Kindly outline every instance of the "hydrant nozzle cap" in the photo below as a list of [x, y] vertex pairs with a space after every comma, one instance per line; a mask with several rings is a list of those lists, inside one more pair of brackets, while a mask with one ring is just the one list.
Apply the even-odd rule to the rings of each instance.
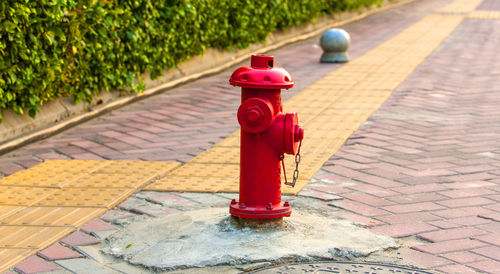
[[270, 55], [251, 55], [251, 66], [247, 66], [241, 67], [234, 71], [229, 81], [231, 85], [249, 88], [272, 89], [287, 89], [293, 87], [294, 83], [289, 73], [282, 68], [274, 67], [274, 57]]

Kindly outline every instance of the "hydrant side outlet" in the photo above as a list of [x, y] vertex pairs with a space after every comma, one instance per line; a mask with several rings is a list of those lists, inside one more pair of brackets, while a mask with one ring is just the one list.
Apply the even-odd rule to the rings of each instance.
[[230, 215], [245, 219], [275, 219], [290, 216], [291, 210], [289, 203], [281, 201], [281, 168], [280, 164], [283, 154], [296, 154], [298, 145], [304, 135], [304, 131], [298, 124], [298, 117], [296, 113], [282, 113], [281, 88], [291, 88], [294, 84], [290, 75], [286, 70], [274, 67], [274, 57], [267, 55], [252, 55], [251, 66], [238, 68], [232, 75], [229, 84], [242, 87], [242, 102], [238, 110], [238, 121], [241, 127], [240, 168], [240, 186], [239, 201], [233, 200], [230, 205]]

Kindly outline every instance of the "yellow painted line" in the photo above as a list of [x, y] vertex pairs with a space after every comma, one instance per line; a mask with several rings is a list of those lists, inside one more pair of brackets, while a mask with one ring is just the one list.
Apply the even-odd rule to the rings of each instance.
[[467, 16], [468, 18], [487, 19], [500, 19], [500, 11], [492, 10], [477, 10], [470, 12]]
[[124, 200], [143, 186], [177, 168], [181, 164], [174, 162], [117, 161], [73, 160], [51, 160], [31, 168], [0, 179], [0, 272], [4, 271], [28, 256], [62, 238], [87, 222], [101, 215]]
[[[297, 194], [332, 155], [339, 150], [347, 138], [374, 112], [382, 105], [391, 94], [425, 58], [435, 50], [442, 42], [462, 21], [468, 12], [472, 11], [482, 1], [476, 0], [456, 0], [437, 11], [444, 14], [431, 14], [360, 57], [344, 65], [308, 87], [284, 103], [284, 110], [298, 112], [300, 124], [305, 128], [305, 138], [302, 144], [299, 182], [294, 188], [282, 185], [282, 193]], [[232, 192], [238, 192], [239, 160], [239, 130], [163, 178], [145, 187], [146, 190], [167, 191]], [[294, 156], [286, 155], [285, 160], [289, 179], [294, 167]]]

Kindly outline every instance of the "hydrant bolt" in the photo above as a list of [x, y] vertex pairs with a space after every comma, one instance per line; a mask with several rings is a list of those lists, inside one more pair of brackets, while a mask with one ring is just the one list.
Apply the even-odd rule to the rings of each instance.
[[257, 106], [256, 106], [248, 109], [247, 114], [247, 121], [252, 124], [258, 124], [262, 121], [264, 114], [262, 110]]

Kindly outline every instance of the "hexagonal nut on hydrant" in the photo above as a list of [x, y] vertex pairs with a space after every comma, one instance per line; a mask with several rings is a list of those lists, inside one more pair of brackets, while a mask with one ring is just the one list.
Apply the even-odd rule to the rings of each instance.
[[249, 124], [253, 125], [257, 125], [261, 123], [263, 119], [265, 114], [264, 113], [258, 106], [253, 106], [249, 108], [248, 108], [246, 112], [246, 119]]

